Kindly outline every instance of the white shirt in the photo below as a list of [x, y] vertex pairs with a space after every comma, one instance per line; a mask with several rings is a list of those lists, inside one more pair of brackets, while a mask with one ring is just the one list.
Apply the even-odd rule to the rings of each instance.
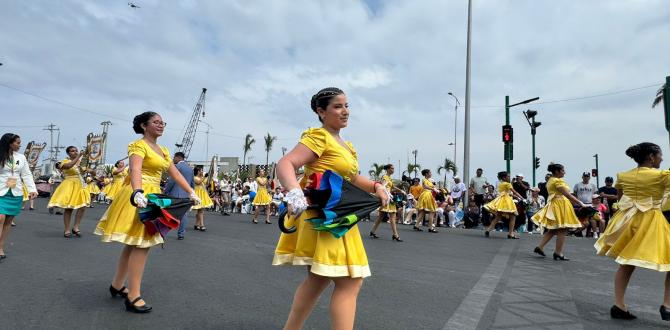
[[220, 190], [223, 192], [231, 192], [231, 184], [228, 180], [222, 179], [219, 184]]
[[582, 203], [586, 204], [590, 204], [592, 200], [592, 196], [598, 192], [598, 190], [594, 183], [590, 183], [584, 184], [582, 181], [574, 186], [573, 191], [577, 197]]
[[461, 198], [462, 195], [466, 188], [465, 184], [462, 182], [455, 184], [451, 187], [451, 197], [454, 198]]
[[10, 189], [7, 185], [8, 179], [13, 178], [16, 180], [16, 185], [11, 189], [13, 196], [23, 196], [23, 185], [25, 185], [29, 193], [37, 191], [32, 174], [29, 168], [29, 165], [24, 155], [13, 151], [12, 158], [7, 160], [6, 164], [0, 169], [0, 196], [5, 196]]

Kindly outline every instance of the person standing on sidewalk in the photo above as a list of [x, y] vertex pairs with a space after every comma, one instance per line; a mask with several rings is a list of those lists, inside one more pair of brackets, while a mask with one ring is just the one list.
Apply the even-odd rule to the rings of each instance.
[[35, 183], [27, 161], [24, 155], [18, 152], [21, 146], [21, 140], [18, 135], [11, 133], [6, 133], [0, 139], [0, 261], [6, 258], [4, 247], [4, 243], [11, 229], [12, 220], [20, 213], [23, 200], [23, 188], [26, 187], [29, 199], [32, 200], [37, 197], [37, 191]]
[[[191, 190], [194, 190], [194, 171], [185, 160], [185, 154], [182, 152], [176, 152], [173, 157], [173, 162], [176, 168], [191, 188]], [[189, 198], [190, 193], [182, 188], [175, 179], [169, 178], [164, 191], [165, 194], [176, 198]], [[180, 222], [177, 234], [178, 240], [183, 240], [188, 216], [188, 211], [180, 220]]]
[[490, 185], [487, 178], [483, 176], [483, 169], [479, 168], [476, 171], [476, 176], [470, 179], [469, 187], [470, 191], [474, 194], [474, 200], [476, 205], [480, 208], [484, 205], [484, 196], [486, 192], [486, 187]]
[[609, 311], [612, 318], [629, 320], [637, 318], [627, 308], [624, 298], [629, 281], [636, 267], [641, 267], [665, 273], [665, 289], [663, 303], [659, 309], [662, 320], [670, 321], [670, 253], [670, 224], [662, 211], [670, 209], [670, 204], [663, 196], [670, 188], [670, 172], [666, 170], [659, 170], [662, 159], [661, 147], [653, 143], [645, 142], [627, 148], [626, 154], [639, 165], [631, 170], [617, 174], [616, 186], [619, 199], [619, 210], [611, 219], [605, 231], [594, 244], [598, 255], [612, 257], [619, 266], [614, 279], [614, 304]]

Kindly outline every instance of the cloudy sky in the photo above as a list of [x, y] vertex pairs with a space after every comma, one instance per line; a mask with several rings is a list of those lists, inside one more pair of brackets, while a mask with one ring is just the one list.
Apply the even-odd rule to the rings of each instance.
[[[391, 162], [405, 169], [411, 150], [418, 149], [418, 163], [435, 171], [446, 157], [453, 158], [454, 99], [446, 93], [453, 92], [463, 103], [465, 86], [465, 48], [467, 0], [393, 0], [177, 1], [135, 0], [140, 9], [129, 8], [126, 0], [82, 1], [27, 1], [9, 0], [0, 2], [0, 95], [1, 131], [19, 133], [25, 141], [48, 141], [50, 135], [41, 128], [52, 122], [61, 129], [61, 144], [83, 146], [87, 133], [101, 131], [100, 122], [111, 119], [108, 158], [123, 158], [127, 143], [136, 138], [130, 127], [133, 116], [148, 109], [160, 112], [169, 128], [160, 142], [173, 150], [203, 86], [208, 88], [205, 121], [212, 126], [209, 136], [209, 155], [242, 156], [243, 135], [251, 133], [257, 140], [250, 155], [253, 163], [265, 163], [262, 136], [269, 132], [279, 138], [269, 156], [274, 160], [281, 156], [281, 147], [292, 148], [305, 128], [320, 126], [309, 106], [309, 99], [320, 87], [337, 86], [346, 91], [352, 108], [350, 126], [341, 134], [358, 148], [361, 168], [367, 171], [373, 162]], [[568, 181], [576, 182], [581, 172], [594, 167], [593, 154], [600, 154], [601, 175], [611, 175], [634, 165], [624, 154], [625, 147], [645, 140], [657, 142], [668, 150], [668, 135], [664, 128], [662, 110], [649, 108], [656, 91], [670, 71], [670, 7], [665, 0], [611, 1], [475, 0], [473, 10], [471, 168], [483, 167], [490, 178], [505, 167], [500, 135], [505, 94], [514, 102], [537, 96], [542, 99], [529, 107], [538, 111], [537, 155], [542, 159], [541, 177], [549, 160], [566, 164]], [[530, 132], [519, 107], [512, 110], [511, 120], [515, 130], [513, 172], [531, 173]], [[194, 160], [206, 159], [206, 125], [201, 125], [190, 157]], [[458, 163], [462, 165], [463, 109], [458, 108]]]

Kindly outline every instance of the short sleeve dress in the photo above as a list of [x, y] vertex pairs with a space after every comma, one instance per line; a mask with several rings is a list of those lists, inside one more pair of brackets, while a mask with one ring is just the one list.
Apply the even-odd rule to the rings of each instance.
[[[287, 219], [287, 226], [294, 225], [297, 229], [295, 233], [289, 234], [282, 233], [277, 244], [273, 261], [273, 265], [307, 265], [314, 274], [327, 277], [340, 277], [363, 278], [371, 275], [367, 257], [362, 241], [358, 225], [354, 225], [345, 235], [338, 239], [328, 232], [313, 230], [311, 223], [304, 220], [316, 217], [316, 212], [312, 210], [306, 210], [299, 218]], [[346, 180], [350, 181], [358, 175], [358, 166], [357, 155], [351, 144], [347, 142], [345, 146], [341, 145], [329, 132], [322, 128], [306, 130], [302, 135], [300, 143], [308, 148], [319, 157], [315, 162], [305, 165], [305, 174], [300, 183], [301, 187], [307, 186], [311, 174], [320, 173], [331, 170], [339, 174]]]
[[[393, 182], [389, 175], [384, 175], [382, 178], [382, 184], [384, 185], [388, 192], [390, 192], [393, 190], [394, 186]], [[381, 208], [381, 212], [394, 213], [398, 212], [395, 203], [388, 203], [388, 205], [382, 209]]]
[[193, 210], [204, 209], [209, 208], [213, 206], [213, 202], [208, 193], [205, 185], [205, 181], [199, 177], [194, 178], [195, 187], [194, 191], [196, 195], [201, 199], [201, 203], [192, 207]]
[[419, 196], [417, 207], [417, 210], [421, 210], [429, 212], [435, 212], [437, 209], [437, 204], [433, 195], [432, 189], [434, 186], [432, 182], [424, 177], [423, 182], [423, 186], [430, 188], [428, 189], [424, 189]]
[[258, 206], [264, 206], [269, 205], [272, 199], [267, 190], [267, 186], [268, 182], [267, 178], [258, 177], [256, 178], [257, 188], [256, 195], [253, 201], [253, 205]]
[[[78, 167], [76, 165], [70, 168], [62, 170], [62, 172], [64, 179], [54, 192], [48, 204], [48, 208], [55, 207], [66, 209], [77, 209], [87, 207], [90, 203], [90, 194], [85, 189], [82, 176], [80, 174]], [[63, 165], [70, 163], [71, 159], [65, 159], [60, 163]]]
[[651, 168], [641, 167], [617, 174], [616, 188], [623, 192], [622, 198], [618, 201], [619, 209], [610, 220], [606, 230], [594, 245], [598, 255], [612, 257], [618, 264], [636, 266], [663, 272], [670, 272], [670, 225], [661, 210], [667, 207], [663, 204], [664, 196], [670, 189], [670, 172]]
[[573, 207], [570, 201], [560, 192], [559, 188], [563, 187], [570, 191], [569, 185], [561, 178], [551, 177], [547, 183], [547, 189], [549, 196], [545, 206], [530, 219], [537, 225], [549, 229], [576, 228], [581, 228], [582, 226], [576, 215]]
[[[133, 191], [130, 181], [130, 176], [127, 176], [111, 204], [97, 225], [94, 233], [101, 236], [102, 242], [118, 242], [143, 248], [147, 248], [164, 242], [159, 232], [149, 236], [139, 217], [137, 209], [129, 202]], [[168, 149], [161, 146], [162, 155], [153, 150], [144, 140], [140, 139], [129, 144], [128, 149], [128, 156], [137, 155], [143, 158], [141, 171], [142, 185], [145, 195], [153, 193], [157, 194], [161, 193], [160, 183], [162, 175], [172, 164]]]
[[498, 183], [498, 191], [499, 195], [494, 199], [490, 202], [484, 205], [484, 208], [490, 212], [495, 213], [509, 214], [517, 215], [517, 210], [516, 206], [512, 197], [512, 191], [513, 187], [511, 183], [503, 181]]
[[109, 186], [109, 188], [106, 193], [106, 198], [112, 200], [113, 200], [120, 190], [124, 183], [125, 179], [128, 175], [128, 168], [127, 166], [124, 170], [117, 174], [113, 175], [113, 181]]

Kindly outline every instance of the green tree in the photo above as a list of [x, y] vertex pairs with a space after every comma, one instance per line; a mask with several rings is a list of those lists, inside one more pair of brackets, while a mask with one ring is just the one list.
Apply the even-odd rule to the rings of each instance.
[[275, 136], [271, 136], [269, 132], [268, 133], [264, 138], [265, 143], [266, 159], [266, 169], [269, 163], [269, 152], [272, 150], [273, 144], [277, 139], [277, 137]]
[[406, 171], [408, 175], [408, 176], [412, 173], [414, 173], [416, 178], [419, 169], [420, 171], [421, 169], [421, 165], [419, 164], [409, 164], [408, 162]]
[[368, 172], [373, 179], [375, 180], [379, 180], [383, 171], [383, 169], [384, 165], [380, 165], [377, 163], [373, 163], [372, 165], [372, 169]]
[[253, 138], [251, 134], [247, 134], [245, 138], [245, 140], [243, 148], [244, 152], [243, 161], [243, 166], [246, 165], [246, 160], [247, 154], [250, 150], [251, 152], [252, 145], [256, 142], [254, 138]]
[[440, 174], [444, 169], [444, 185], [446, 188], [446, 178], [447, 172], [451, 172], [454, 177], [457, 173], [457, 169], [458, 171], [456, 164], [451, 159], [447, 158], [445, 158], [444, 163], [442, 166], [438, 167], [438, 174]]
[[664, 100], [666, 88], [666, 84], [664, 84], [657, 92], [657, 93], [652, 104], [652, 108], [653, 108], [665, 101]]

